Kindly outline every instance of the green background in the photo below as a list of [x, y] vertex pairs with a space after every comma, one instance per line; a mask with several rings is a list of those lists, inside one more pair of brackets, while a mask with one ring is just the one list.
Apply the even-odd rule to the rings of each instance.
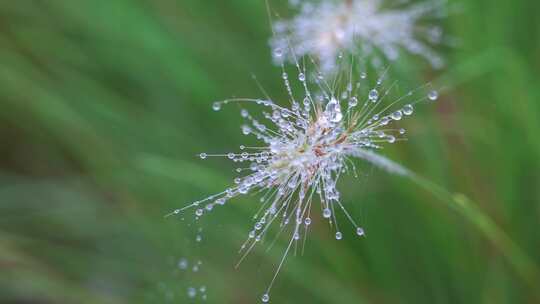
[[[223, 159], [199, 160], [195, 155], [201, 152], [227, 152], [253, 140], [241, 136], [239, 114], [235, 106], [214, 113], [211, 108], [212, 101], [230, 97], [263, 97], [250, 76], [254, 74], [274, 99], [286, 98], [278, 68], [272, 66], [267, 42], [270, 32], [263, 0], [63, 0], [3, 0], [0, 9], [0, 303], [203, 303], [202, 298], [187, 299], [187, 287], [207, 285], [207, 303], [255, 303], [264, 291], [285, 244], [283, 239], [268, 253], [261, 247], [236, 271], [237, 250], [251, 226], [257, 198], [245, 197], [216, 210], [194, 225], [190, 219], [163, 219], [165, 212], [225, 188], [235, 175], [232, 164]], [[448, 60], [445, 69], [435, 72], [421, 59], [403, 55], [391, 75], [406, 87], [432, 81], [445, 88], [438, 102], [424, 107], [403, 125], [409, 130], [407, 144], [392, 145], [384, 154], [453, 193], [463, 193], [477, 210], [469, 215], [410, 181], [373, 169], [363, 170], [361, 179], [343, 178], [340, 187], [345, 204], [366, 229], [367, 237], [359, 240], [351, 230], [344, 230], [344, 240], [338, 241], [318, 217], [303, 256], [291, 256], [272, 291], [272, 303], [539, 303], [540, 221], [540, 45], [539, 2], [534, 0], [451, 0], [452, 14], [443, 20], [446, 34], [456, 43], [438, 50]], [[198, 272], [178, 270], [177, 263], [181, 257], [203, 261]], [[291, 15], [283, 1], [271, 1], [272, 9], [284, 16]], [[201, 227], [202, 242], [194, 241]]]

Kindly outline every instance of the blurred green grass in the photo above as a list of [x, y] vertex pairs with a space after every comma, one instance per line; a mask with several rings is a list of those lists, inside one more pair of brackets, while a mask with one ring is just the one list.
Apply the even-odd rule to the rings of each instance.
[[[258, 251], [238, 270], [233, 270], [237, 250], [250, 225], [250, 217], [255, 208], [247, 198], [217, 210], [203, 220], [203, 242], [194, 242], [196, 228], [183, 221], [162, 219], [168, 211], [226, 186], [233, 174], [231, 165], [220, 160], [201, 161], [194, 156], [201, 151], [228, 151], [247, 141], [239, 133], [239, 116], [233, 107], [217, 113], [210, 110], [212, 101], [232, 96], [261, 96], [251, 77], [252, 72], [275, 99], [285, 96], [277, 69], [271, 65], [267, 41], [270, 34], [263, 1], [140, 0], [44, 1], [19, 0], [0, 3], [0, 237], [0, 301], [15, 303], [188, 303], [186, 287], [205, 284], [208, 288], [208, 303], [253, 303], [265, 288], [284, 245], [279, 242], [271, 252]], [[457, 47], [441, 50], [448, 59], [447, 68], [435, 73], [419, 59], [409, 58], [395, 66], [394, 76], [405, 87], [429, 81], [447, 87], [438, 104], [421, 110], [408, 124], [409, 143], [388, 149], [388, 156], [450, 191], [467, 195], [536, 265], [540, 264], [540, 75], [540, 24], [536, 15], [540, 8], [538, 1], [466, 0], [450, 2], [461, 9], [445, 20], [446, 32], [459, 41]], [[345, 202], [354, 215], [364, 222], [368, 237], [360, 241], [348, 235], [337, 243], [324, 225], [315, 225], [303, 257], [290, 257], [273, 290], [272, 302], [283, 303], [537, 303], [539, 291], [515, 272], [502, 250], [459, 213], [438, 202], [438, 198], [407, 182], [376, 170], [367, 170], [361, 179], [344, 179], [342, 186]], [[187, 274], [176, 270], [179, 257], [199, 257], [203, 263], [200, 272]], [[286, 15], [285, 1], [271, 1], [273, 9]]]

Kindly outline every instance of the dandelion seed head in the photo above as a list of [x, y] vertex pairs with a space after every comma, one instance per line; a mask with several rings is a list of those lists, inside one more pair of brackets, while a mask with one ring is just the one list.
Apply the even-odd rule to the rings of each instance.
[[[243, 98], [230, 99], [217, 102], [221, 105], [236, 103], [241, 107], [240, 116], [244, 121], [241, 127], [242, 134], [256, 139], [256, 146], [240, 145], [240, 151], [220, 154], [199, 153], [201, 159], [220, 157], [235, 163], [237, 175], [229, 188], [192, 203], [171, 213], [178, 214], [193, 207], [195, 219], [204, 217], [232, 199], [253, 194], [260, 194], [258, 210], [253, 217], [253, 223], [240, 250], [241, 256], [239, 263], [259, 244], [264, 243], [266, 236], [271, 233], [272, 227], [289, 233], [289, 244], [266, 292], [260, 299], [264, 302], [269, 301], [270, 289], [291, 247], [304, 246], [310, 228], [313, 224], [313, 213], [320, 213], [321, 220], [330, 223], [337, 241], [344, 238], [344, 232], [338, 225], [338, 219], [345, 217], [353, 228], [353, 234], [364, 236], [365, 232], [344, 206], [338, 186], [339, 179], [346, 174], [355, 173], [357, 169], [352, 159], [357, 158], [394, 174], [403, 175], [409, 174], [406, 169], [377, 153], [385, 146], [405, 140], [405, 129], [395, 125], [413, 115], [415, 104], [438, 97], [436, 91], [424, 92], [423, 88], [411, 91], [396, 99], [391, 93], [396, 83], [388, 84], [385, 71], [370, 85], [364, 72], [349, 73], [344, 82], [335, 82], [336, 78], [327, 81], [327, 76], [316, 71], [310, 74], [310, 70], [297, 64], [298, 77], [289, 77], [289, 73], [283, 70], [282, 79], [289, 100], [287, 106], [279, 104], [267, 97], [263, 99]], [[295, 82], [303, 90], [294, 94], [291, 83]], [[197, 243], [203, 240], [200, 233], [196, 238]]]
[[279, 64], [286, 60], [293, 61], [295, 56], [309, 55], [318, 59], [322, 70], [327, 72], [335, 70], [337, 65], [336, 60], [342, 57], [343, 50], [371, 59], [371, 64], [377, 67], [381, 65], [384, 59], [391, 61], [396, 60], [402, 50], [425, 58], [437, 69], [443, 65], [443, 59], [433, 51], [432, 46], [442, 43], [442, 29], [435, 26], [424, 26], [422, 21], [437, 16], [436, 12], [442, 8], [444, 0], [430, 0], [417, 4], [403, 4], [403, 1], [359, 0], [336, 1], [332, 0], [323, 0], [318, 2], [306, 1], [292, 5], [299, 8], [299, 14], [290, 20], [275, 21], [273, 30], [275, 34], [270, 41], [270, 46], [274, 49], [273, 56], [275, 62]]

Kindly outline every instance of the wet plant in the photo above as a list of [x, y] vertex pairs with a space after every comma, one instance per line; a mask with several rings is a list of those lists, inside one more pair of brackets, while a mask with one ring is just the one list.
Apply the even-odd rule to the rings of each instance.
[[270, 41], [273, 52], [274, 61], [279, 64], [285, 61], [294, 62], [294, 56], [290, 51], [289, 44], [293, 47], [297, 55], [303, 56], [308, 55], [317, 59], [322, 69], [327, 72], [337, 69], [336, 59], [340, 53], [345, 51], [364, 57], [368, 63], [379, 68], [383, 65], [385, 60], [392, 61], [397, 59], [402, 51], [421, 56], [429, 61], [432, 66], [438, 68], [442, 67], [444, 60], [433, 50], [433, 46], [443, 43], [443, 32], [440, 27], [433, 25], [433, 19], [439, 18], [444, 7], [444, 1], [425, 1], [413, 4], [408, 4], [403, 1], [357, 0], [336, 1], [331, 0], [321, 1], [296, 1], [291, 5], [298, 8], [298, 14], [289, 20], [279, 20], [274, 23], [273, 28], [274, 34]]
[[[397, 124], [411, 116], [419, 103], [436, 101], [438, 93], [426, 85], [396, 97], [397, 84], [387, 80], [387, 70], [382, 70], [371, 84], [366, 71], [356, 71], [352, 58], [340, 74], [328, 77], [318, 69], [314, 61], [307, 65], [295, 60], [294, 72], [287, 72], [283, 65], [282, 78], [289, 102], [278, 102], [263, 92], [264, 98], [235, 98], [215, 102], [212, 107], [216, 111], [229, 104], [240, 104], [240, 114], [245, 122], [241, 127], [243, 135], [255, 137], [260, 144], [254, 146], [240, 145], [239, 151], [220, 154], [200, 153], [199, 158], [221, 157], [236, 163], [238, 176], [231, 187], [175, 210], [170, 215], [191, 212], [197, 220], [217, 207], [225, 205], [232, 199], [250, 194], [260, 194], [260, 204], [253, 217], [254, 224], [240, 250], [241, 254], [238, 265], [244, 260], [257, 244], [263, 243], [271, 232], [273, 225], [278, 227], [277, 235], [288, 234], [288, 243], [281, 259], [261, 300], [268, 303], [270, 291], [290, 251], [303, 250], [315, 215], [319, 214], [330, 226], [336, 239], [340, 240], [345, 236], [336, 214], [341, 213], [348, 221], [359, 238], [367, 232], [343, 204], [338, 186], [339, 179], [347, 175], [356, 176], [358, 170], [355, 164], [356, 158], [392, 173], [406, 175], [406, 170], [380, 154], [385, 146], [406, 141], [406, 130]], [[247, 109], [257, 106], [263, 110], [259, 113]], [[293, 83], [301, 93], [294, 94]]]

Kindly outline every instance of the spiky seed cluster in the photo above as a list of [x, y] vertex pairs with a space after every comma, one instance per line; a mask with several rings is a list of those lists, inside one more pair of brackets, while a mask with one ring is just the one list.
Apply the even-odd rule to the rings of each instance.
[[269, 41], [274, 51], [275, 63], [281, 63], [285, 60], [293, 60], [295, 55], [290, 53], [293, 49], [299, 57], [309, 55], [319, 60], [322, 69], [328, 72], [334, 70], [336, 66], [336, 59], [341, 51], [346, 51], [367, 57], [374, 66], [379, 67], [384, 58], [394, 60], [398, 58], [401, 49], [424, 57], [435, 67], [443, 66], [443, 60], [432, 50], [430, 46], [441, 42], [442, 32], [440, 28], [432, 26], [428, 27], [421, 27], [420, 20], [435, 16], [434, 12], [441, 7], [442, 1], [432, 1], [391, 9], [386, 9], [382, 6], [391, 1], [373, 0], [349, 0], [343, 1], [323, 0], [316, 4], [309, 1], [300, 3], [300, 13], [291, 20], [276, 22], [274, 26], [274, 37]]
[[[292, 245], [303, 239], [302, 250], [312, 221], [313, 202], [319, 202], [322, 216], [335, 228], [335, 239], [342, 239], [343, 235], [337, 221], [336, 212], [342, 212], [352, 225], [357, 235], [364, 236], [364, 231], [350, 215], [340, 200], [340, 193], [337, 188], [338, 179], [345, 173], [357, 172], [351, 158], [360, 158], [394, 173], [404, 174], [402, 168], [374, 152], [387, 144], [392, 144], [404, 139], [405, 130], [392, 125], [413, 113], [414, 105], [420, 101], [437, 99], [437, 94], [434, 90], [426, 96], [415, 90], [384, 106], [384, 102], [393, 86], [383, 91], [383, 76], [373, 88], [350, 79], [345, 88], [332, 88], [320, 74], [312, 78], [319, 94], [315, 97], [310, 90], [305, 72], [297, 63], [299, 80], [304, 92], [299, 100], [293, 96], [288, 74], [284, 72], [282, 77], [290, 99], [290, 107], [281, 106], [268, 99], [231, 99], [213, 103], [213, 109], [217, 111], [224, 105], [230, 103], [255, 103], [267, 109], [261, 113], [265, 120], [261, 121], [244, 108], [240, 112], [246, 123], [241, 128], [244, 135], [255, 136], [262, 144], [257, 147], [240, 146], [239, 153], [212, 154], [200, 153], [201, 160], [214, 156], [225, 157], [242, 166], [236, 170], [241, 175], [234, 179], [234, 185], [221, 192], [192, 203], [181, 209], [174, 210], [173, 215], [192, 208], [197, 218], [234, 198], [251, 193], [262, 193], [260, 209], [254, 216], [255, 223], [241, 249], [243, 253], [239, 264], [248, 254], [268, 233], [273, 223], [277, 222], [281, 230], [290, 231], [290, 241], [266, 293], [262, 297], [263, 302], [268, 302], [270, 289]], [[360, 80], [366, 79], [366, 73], [361, 73]]]

